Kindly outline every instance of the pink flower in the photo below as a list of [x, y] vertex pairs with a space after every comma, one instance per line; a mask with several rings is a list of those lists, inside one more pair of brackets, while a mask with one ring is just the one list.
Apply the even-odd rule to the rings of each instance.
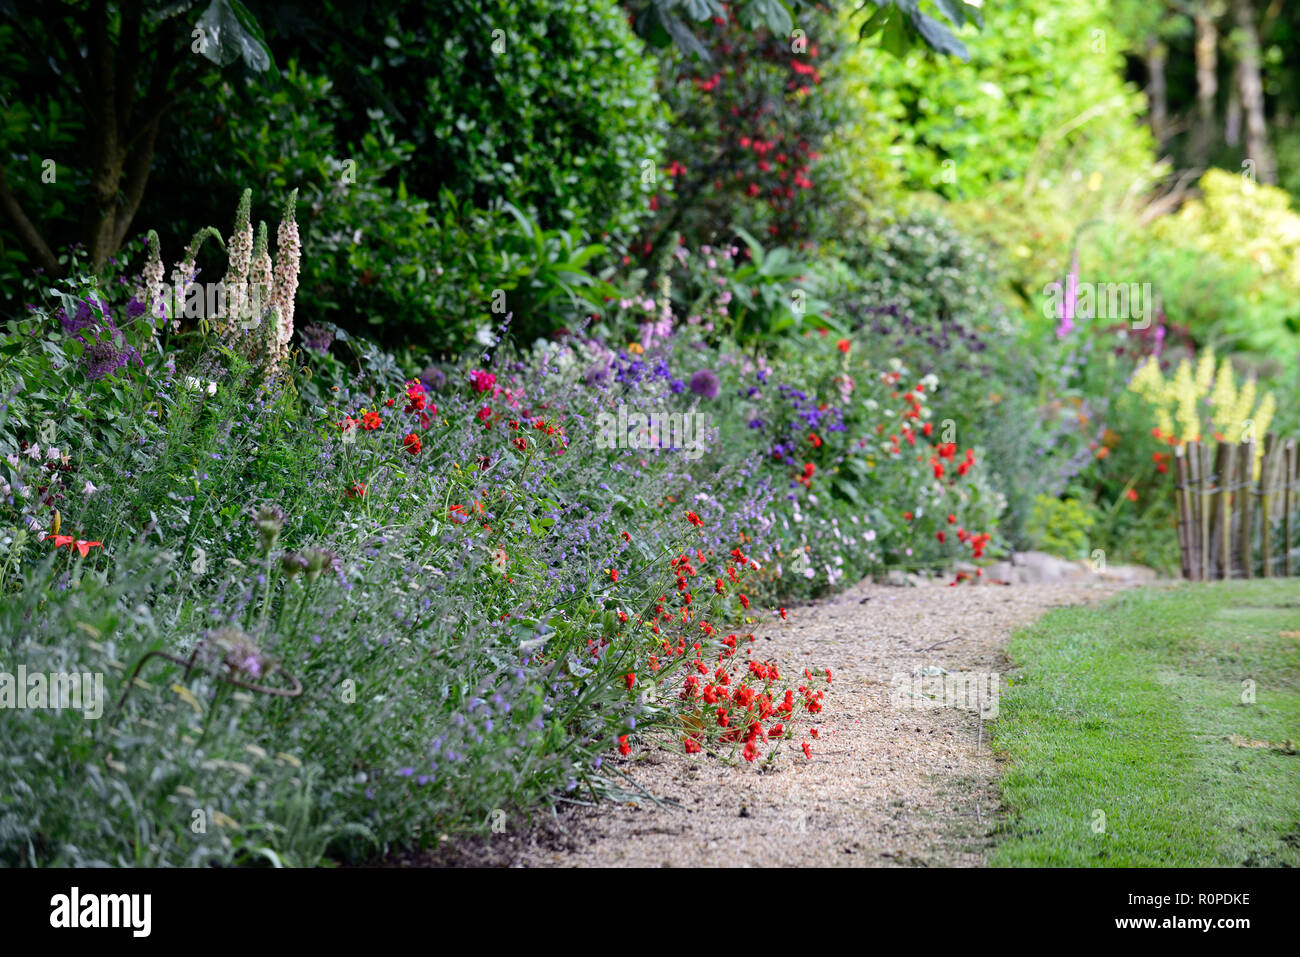
[[475, 370], [471, 375], [471, 381], [473, 386], [476, 391], [481, 393], [486, 392], [494, 388], [496, 379], [495, 375], [484, 370]]

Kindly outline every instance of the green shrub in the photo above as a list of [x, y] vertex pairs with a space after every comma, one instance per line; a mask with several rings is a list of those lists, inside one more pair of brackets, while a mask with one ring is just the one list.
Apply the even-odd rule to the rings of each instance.
[[1087, 504], [1074, 499], [1055, 499], [1039, 494], [1035, 497], [1033, 511], [1028, 524], [1027, 531], [1035, 546], [1058, 556], [1075, 559], [1087, 558], [1089, 551], [1089, 532], [1096, 523], [1095, 515]]
[[579, 0], [561, 5], [539, 0], [451, 0], [425, 12], [397, 9], [378, 29], [367, 36], [376, 57], [360, 73], [383, 89], [405, 121], [398, 134], [416, 144], [416, 155], [406, 173], [411, 191], [429, 199], [450, 188], [461, 201], [481, 208], [503, 199], [528, 212], [545, 228], [627, 231], [648, 211], [649, 190], [642, 182], [643, 165], [660, 157], [667, 118], [655, 92], [654, 64], [614, 0]]

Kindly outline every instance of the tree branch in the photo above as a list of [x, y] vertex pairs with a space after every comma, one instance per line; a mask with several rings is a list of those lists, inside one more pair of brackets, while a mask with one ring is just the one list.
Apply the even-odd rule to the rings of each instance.
[[62, 269], [57, 258], [38, 230], [26, 215], [10, 187], [3, 164], [0, 164], [0, 208], [15, 230], [24, 247], [32, 258], [44, 269], [54, 277], [62, 276]]
[[151, 170], [157, 135], [162, 121], [157, 120], [146, 130], [143, 140], [134, 148], [129, 157], [122, 203], [118, 206], [113, 229], [114, 248], [120, 249], [125, 240], [134, 216], [140, 205]]

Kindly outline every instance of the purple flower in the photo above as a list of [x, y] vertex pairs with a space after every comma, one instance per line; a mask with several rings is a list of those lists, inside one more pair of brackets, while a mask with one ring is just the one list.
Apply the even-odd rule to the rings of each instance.
[[322, 354], [328, 351], [334, 339], [334, 334], [332, 329], [320, 325], [312, 324], [304, 326], [300, 330], [307, 348]]
[[1077, 250], [1073, 255], [1070, 269], [1067, 278], [1057, 332], [1058, 339], [1063, 339], [1073, 331], [1077, 300], [1079, 271], [1078, 255]]
[[699, 371], [692, 375], [689, 386], [691, 391], [702, 398], [713, 399], [717, 396], [720, 383], [718, 377], [712, 370], [705, 369]]

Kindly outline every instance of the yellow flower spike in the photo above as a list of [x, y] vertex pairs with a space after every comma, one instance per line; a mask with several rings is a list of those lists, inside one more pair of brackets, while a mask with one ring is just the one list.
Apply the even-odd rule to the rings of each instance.
[[1226, 358], [1221, 363], [1210, 397], [1210, 401], [1212, 408], [1212, 420], [1219, 431], [1226, 433], [1227, 420], [1236, 402], [1236, 391], [1231, 364]]
[[53, 516], [50, 534], [56, 536], [59, 534], [61, 523], [61, 514], [56, 508], [53, 512]]
[[[1229, 422], [1232, 432], [1223, 431], [1236, 441], [1242, 441], [1244, 437], [1245, 423], [1250, 420], [1256, 397], [1256, 381], [1252, 378], [1247, 381], [1238, 393], [1236, 401], [1233, 406]], [[1255, 431], [1254, 435], [1258, 436], [1261, 434]]]
[[1214, 382], [1215, 366], [1215, 354], [1213, 348], [1207, 348], [1203, 352], [1198, 362], [1195, 377], [1195, 383], [1198, 400], [1208, 394]]

